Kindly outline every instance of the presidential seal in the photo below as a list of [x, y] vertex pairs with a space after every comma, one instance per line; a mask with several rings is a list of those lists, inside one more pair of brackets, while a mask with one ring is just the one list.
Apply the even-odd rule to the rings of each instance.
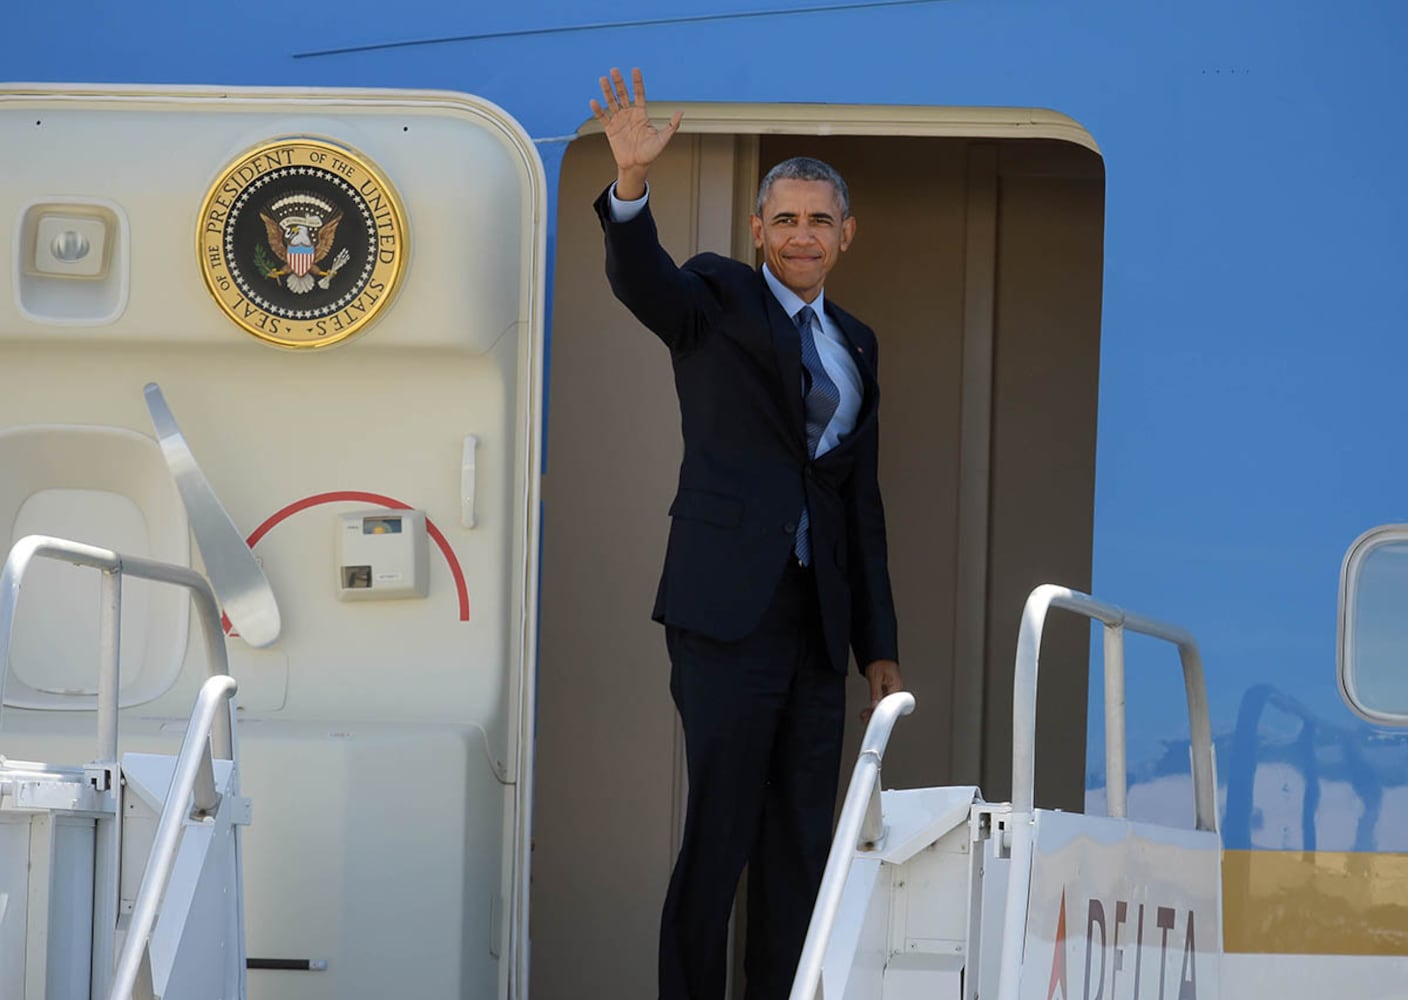
[[342, 341], [366, 327], [392, 299], [403, 270], [406, 248], [404, 213], [394, 189], [368, 160], [350, 148], [322, 139], [298, 137], [267, 144], [246, 153], [224, 170], [210, 190], [201, 209], [197, 246], [204, 281], [220, 307], [237, 325], [265, 342], [287, 348], [319, 348]]

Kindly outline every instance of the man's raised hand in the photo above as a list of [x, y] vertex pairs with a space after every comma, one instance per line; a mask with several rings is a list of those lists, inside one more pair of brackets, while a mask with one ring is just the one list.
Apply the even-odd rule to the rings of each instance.
[[649, 169], [676, 132], [682, 117], [682, 112], [676, 112], [668, 124], [658, 128], [651, 124], [647, 111], [643, 77], [640, 68], [632, 70], [633, 99], [619, 68], [612, 68], [610, 75], [599, 78], [603, 101], [591, 100], [590, 104], [594, 115], [602, 124], [618, 168], [616, 195], [623, 200], [633, 200], [643, 195]]

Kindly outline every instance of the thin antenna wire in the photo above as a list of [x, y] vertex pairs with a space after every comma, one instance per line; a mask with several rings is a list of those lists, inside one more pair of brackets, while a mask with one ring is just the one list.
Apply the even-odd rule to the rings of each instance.
[[620, 29], [638, 27], [675, 25], [858, 10], [924, 5], [942, 2], [946, 0], [862, 0], [855, 2], [787, 8], [681, 16], [512, 30], [377, 43], [295, 53], [293, 59], [305, 59], [442, 44]]

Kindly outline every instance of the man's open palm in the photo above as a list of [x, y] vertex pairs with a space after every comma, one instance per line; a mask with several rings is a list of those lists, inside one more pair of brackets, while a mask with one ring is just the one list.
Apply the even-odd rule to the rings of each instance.
[[642, 73], [638, 68], [632, 71], [633, 99], [620, 70], [613, 68], [609, 77], [603, 76], [599, 80], [604, 102], [590, 101], [594, 116], [601, 122], [621, 176], [638, 175], [642, 183], [646, 172], [676, 132], [683, 114], [677, 111], [668, 124], [658, 128], [652, 124], [648, 116]]

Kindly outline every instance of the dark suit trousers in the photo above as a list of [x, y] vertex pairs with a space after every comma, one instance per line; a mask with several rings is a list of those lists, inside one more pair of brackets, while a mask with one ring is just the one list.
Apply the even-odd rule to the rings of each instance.
[[685, 733], [689, 789], [684, 837], [663, 910], [659, 967], [661, 1000], [721, 1000], [725, 991], [728, 922], [740, 874], [748, 863], [748, 937], [745, 964], [748, 1000], [784, 1000], [788, 995], [829, 851], [844, 718], [844, 676], [830, 666], [822, 636], [814, 578], [790, 562], [759, 629], [742, 641], [722, 642], [670, 626], [666, 639], [672, 663], [671, 689]]

